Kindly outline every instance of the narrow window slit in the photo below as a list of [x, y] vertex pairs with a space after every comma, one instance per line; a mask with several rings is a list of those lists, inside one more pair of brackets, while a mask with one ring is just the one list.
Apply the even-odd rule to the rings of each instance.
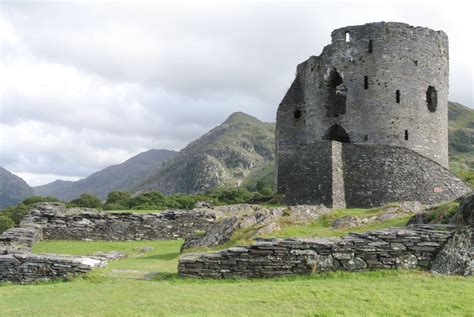
[[345, 42], [350, 42], [350, 34], [347, 30], [345, 33]]
[[396, 90], [396, 103], [399, 104], [400, 102], [400, 90]]
[[437, 91], [434, 86], [429, 86], [426, 93], [426, 101], [428, 109], [431, 112], [435, 112], [437, 107], [438, 98], [437, 97]]
[[300, 119], [301, 117], [301, 110], [297, 109], [298, 110], [295, 110], [294, 114], [294, 118], [296, 119]]
[[368, 78], [368, 76], [364, 76], [364, 89], [368, 89], [369, 85]]
[[372, 53], [373, 51], [373, 40], [370, 39], [368, 45], [368, 53]]
[[409, 137], [408, 130], [405, 130], [405, 140], [408, 140]]

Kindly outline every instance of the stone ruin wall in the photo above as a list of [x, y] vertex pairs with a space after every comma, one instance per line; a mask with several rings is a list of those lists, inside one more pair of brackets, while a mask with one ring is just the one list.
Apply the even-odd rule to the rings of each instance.
[[278, 176], [279, 192], [285, 193], [285, 201], [289, 204], [322, 204], [336, 208], [368, 207], [379, 206], [387, 203], [401, 201], [419, 201], [424, 204], [434, 204], [454, 199], [471, 191], [469, 186], [446, 169], [435, 162], [408, 149], [398, 147], [366, 144], [362, 145], [349, 144], [330, 141], [322, 141], [312, 144], [301, 146], [294, 152], [282, 154]]
[[337, 270], [358, 271], [369, 269], [422, 268], [427, 270], [437, 253], [453, 234], [452, 227], [434, 226], [422, 226], [409, 228], [373, 231], [361, 234], [350, 234], [342, 238], [326, 239], [262, 239], [247, 247], [235, 247], [213, 253], [188, 254], [180, 258], [178, 269], [181, 276], [187, 276], [209, 278], [244, 277], [272, 277], [333, 271]]
[[85, 273], [97, 267], [105, 266], [106, 260], [96, 257], [47, 254], [31, 254], [32, 246], [37, 242], [44, 239], [73, 240], [145, 240], [178, 239], [187, 237], [194, 234], [196, 230], [204, 230], [215, 221], [215, 214], [206, 212], [202, 210], [184, 211], [171, 211], [158, 214], [103, 213], [92, 210], [82, 209], [68, 209], [61, 203], [39, 203], [26, 215], [19, 227], [10, 229], [0, 235], [0, 282], [18, 282], [25, 283], [44, 280], [60, 279]]
[[205, 278], [275, 277], [341, 270], [350, 271], [360, 271], [370, 269], [408, 269], [419, 268], [441, 274], [474, 275], [474, 191], [465, 196], [449, 225], [426, 224], [422, 225], [413, 225], [403, 228], [391, 228], [363, 233], [352, 233], [340, 238], [312, 238], [260, 239], [249, 246], [233, 247], [212, 253], [185, 254], [179, 258], [178, 271], [181, 276]]

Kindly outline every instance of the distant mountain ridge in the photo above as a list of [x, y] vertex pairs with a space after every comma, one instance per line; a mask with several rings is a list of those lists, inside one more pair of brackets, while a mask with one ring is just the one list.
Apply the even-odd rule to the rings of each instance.
[[[221, 124], [191, 143], [179, 152], [170, 151], [169, 156], [160, 160], [153, 156], [154, 151], [168, 151], [166, 150], [152, 150], [140, 154], [121, 164], [109, 167], [77, 182], [58, 181], [34, 188], [37, 195], [49, 195], [68, 200], [74, 198], [85, 192], [90, 192], [104, 199], [111, 190], [122, 189], [133, 193], [154, 190], [159, 190], [166, 194], [183, 193], [195, 193], [222, 186], [229, 187], [252, 184], [259, 180], [269, 185], [273, 185], [275, 165], [274, 159], [275, 141], [275, 123], [265, 123], [250, 115], [240, 112], [232, 114]], [[451, 169], [474, 169], [474, 110], [457, 103], [449, 102], [449, 148]], [[115, 180], [116, 176], [122, 181]]]
[[34, 195], [33, 189], [21, 178], [2, 167], [0, 167], [0, 209], [2, 209], [20, 202], [26, 198]]
[[151, 175], [133, 190], [140, 191], [158, 190], [166, 194], [179, 193], [193, 193], [202, 192], [217, 187], [226, 186], [233, 187], [242, 185], [263, 171], [267, 170], [274, 160], [275, 123], [263, 123], [256, 118], [241, 112], [236, 112], [231, 115], [220, 125], [214, 128], [200, 138], [192, 142], [182, 150], [171, 160], [155, 173]]
[[151, 172], [158, 169], [168, 160], [178, 153], [175, 151], [161, 149], [159, 150], [155, 149], [140, 153], [124, 162], [119, 164], [110, 166], [104, 169], [94, 173], [83, 179], [76, 181], [68, 181], [58, 180], [45, 185], [34, 187], [34, 191], [36, 195], [49, 196], [53, 196], [63, 200], [70, 200], [78, 197], [83, 193], [91, 193], [105, 200], [108, 193], [115, 190], [127, 190], [142, 181]]
[[455, 171], [461, 169], [469, 169], [474, 170], [474, 110], [466, 107], [458, 103], [453, 102], [449, 102], [448, 114], [449, 130], [449, 145], [450, 169]]

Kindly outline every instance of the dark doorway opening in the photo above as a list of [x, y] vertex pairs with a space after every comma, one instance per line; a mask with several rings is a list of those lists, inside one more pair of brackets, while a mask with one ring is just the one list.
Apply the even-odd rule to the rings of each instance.
[[337, 124], [335, 124], [329, 128], [324, 138], [326, 140], [337, 141], [343, 143], [350, 143], [350, 138], [348, 134], [344, 128]]
[[344, 115], [346, 112], [346, 101], [347, 89], [344, 83], [342, 78], [338, 72], [334, 67], [330, 73], [328, 78], [327, 85], [329, 93], [328, 92], [327, 113], [327, 117], [336, 117], [340, 115]]

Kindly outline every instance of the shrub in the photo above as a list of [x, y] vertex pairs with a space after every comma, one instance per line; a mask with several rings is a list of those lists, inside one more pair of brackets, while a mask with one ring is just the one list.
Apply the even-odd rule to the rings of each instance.
[[130, 209], [144, 210], [151, 209], [149, 210], [156, 209], [162, 209], [166, 208], [166, 196], [161, 193], [157, 191], [150, 191], [152, 192], [147, 192], [136, 196], [130, 199], [129, 204]]
[[7, 230], [7, 229], [11, 228], [15, 226], [15, 224], [9, 217], [2, 215], [0, 215], [0, 234]]
[[124, 210], [129, 209], [129, 203], [131, 198], [132, 198], [131, 194], [125, 191], [113, 191], [108, 194], [106, 202], [104, 208], [106, 210]]
[[22, 204], [18, 204], [18, 205], [7, 207], [0, 216], [4, 216], [7, 217], [11, 220], [12, 220], [15, 225], [18, 225], [22, 220], [27, 213], [31, 206], [30, 205]]
[[22, 201], [22, 204], [29, 205], [41, 202], [59, 202], [60, 200], [54, 197], [50, 196], [33, 196], [28, 198]]
[[78, 198], [71, 201], [71, 204], [78, 207], [93, 208], [101, 208], [102, 204], [101, 200], [97, 197], [91, 194], [87, 193], [86, 193], [84, 194], [83, 194]]
[[244, 203], [252, 197], [252, 194], [245, 188], [233, 188], [229, 189], [218, 189], [214, 191], [210, 194], [210, 197], [217, 199], [219, 203], [232, 204]]

